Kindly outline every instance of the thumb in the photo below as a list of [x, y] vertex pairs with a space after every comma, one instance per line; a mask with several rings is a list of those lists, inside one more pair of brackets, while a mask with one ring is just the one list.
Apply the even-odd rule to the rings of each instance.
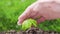
[[37, 19], [37, 23], [38, 25], [41, 21], [42, 22], [46, 20], [45, 17], [40, 17], [42, 18]]

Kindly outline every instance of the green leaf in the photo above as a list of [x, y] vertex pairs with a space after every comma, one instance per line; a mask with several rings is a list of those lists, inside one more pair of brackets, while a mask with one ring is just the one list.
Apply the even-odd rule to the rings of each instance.
[[37, 24], [36, 20], [32, 19], [29, 19], [25, 20], [22, 24], [22, 30], [26, 30], [30, 28], [31, 28], [31, 26], [37, 27], [37, 26], [36, 22]]

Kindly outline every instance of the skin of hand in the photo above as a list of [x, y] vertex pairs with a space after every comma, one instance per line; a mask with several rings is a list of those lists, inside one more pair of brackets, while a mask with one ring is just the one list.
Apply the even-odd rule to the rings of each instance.
[[37, 21], [37, 23], [38, 23], [42, 22], [46, 20], [50, 20], [60, 18], [59, 14], [60, 16], [60, 3], [57, 1], [50, 1], [52, 0], [47, 1], [43, 0], [44, 1], [37, 0], [39, 1], [34, 2], [32, 5], [28, 6], [26, 10], [20, 15], [18, 19], [18, 23], [16, 24], [21, 25], [24, 20], [30, 18], [38, 20]]

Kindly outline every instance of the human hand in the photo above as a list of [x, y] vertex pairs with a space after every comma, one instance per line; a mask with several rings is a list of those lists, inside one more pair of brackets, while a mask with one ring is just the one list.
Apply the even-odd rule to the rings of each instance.
[[45, 1], [41, 2], [37, 1], [31, 5], [19, 16], [18, 21], [18, 25], [21, 25], [24, 20], [30, 18], [38, 20], [37, 21], [37, 23], [39, 23], [43, 21], [48, 20], [59, 18], [60, 18], [59, 14], [60, 16], [60, 3], [59, 3], [55, 1], [46, 1], [48, 2]]

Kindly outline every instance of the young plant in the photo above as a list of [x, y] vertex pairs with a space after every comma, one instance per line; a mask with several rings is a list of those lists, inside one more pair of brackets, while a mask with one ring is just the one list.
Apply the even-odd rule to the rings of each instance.
[[22, 24], [22, 30], [24, 30], [24, 31], [32, 27], [32, 26], [37, 27], [37, 23], [36, 20], [32, 19], [29, 19], [25, 20]]

